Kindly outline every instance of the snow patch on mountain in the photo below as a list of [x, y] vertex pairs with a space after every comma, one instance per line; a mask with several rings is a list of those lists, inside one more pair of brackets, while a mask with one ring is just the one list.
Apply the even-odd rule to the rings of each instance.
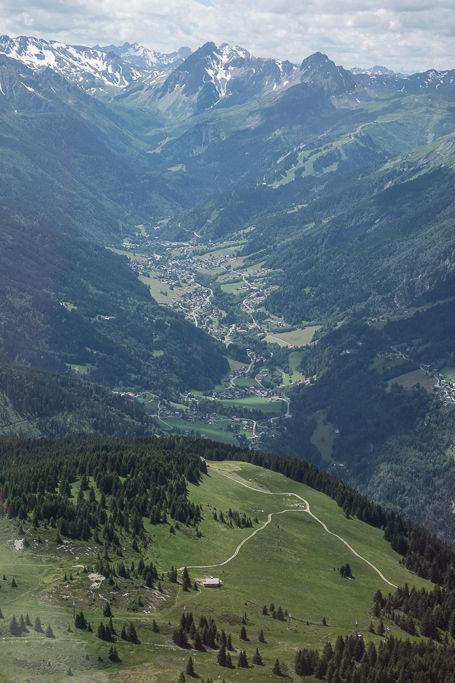
[[122, 89], [143, 77], [151, 74], [155, 77], [170, 70], [183, 61], [189, 53], [189, 48], [183, 48], [179, 51], [167, 54], [156, 52], [137, 43], [132, 44], [126, 43], [121, 46], [93, 47], [66, 44], [53, 40], [49, 41], [35, 37], [21, 36], [14, 38], [4, 35], [0, 37], [0, 53], [17, 60], [34, 70], [49, 68], [82, 87], [90, 89], [104, 87]]

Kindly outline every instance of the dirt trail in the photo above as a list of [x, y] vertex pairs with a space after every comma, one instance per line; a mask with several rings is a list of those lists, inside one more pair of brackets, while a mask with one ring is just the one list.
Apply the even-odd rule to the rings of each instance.
[[198, 569], [206, 569], [224, 566], [234, 559], [238, 554], [241, 548], [258, 533], [267, 527], [270, 523], [274, 515], [298, 511], [305, 512], [309, 515], [322, 526], [325, 532], [336, 538], [346, 546], [354, 556], [361, 560], [374, 570], [385, 583], [394, 588], [399, 587], [386, 578], [379, 568], [359, 553], [342, 537], [328, 529], [327, 525], [312, 512], [308, 501], [298, 494], [291, 492], [272, 492], [256, 488], [233, 477], [220, 470], [217, 470], [224, 476], [232, 481], [253, 491], [267, 495], [292, 496], [301, 501], [305, 506], [305, 508], [300, 508], [288, 509], [273, 513], [269, 513], [267, 521], [239, 543], [233, 554], [223, 562], [210, 565], [195, 565], [187, 568]]

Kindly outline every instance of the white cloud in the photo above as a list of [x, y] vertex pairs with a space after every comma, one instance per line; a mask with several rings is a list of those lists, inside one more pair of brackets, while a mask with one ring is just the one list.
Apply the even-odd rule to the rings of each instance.
[[271, 55], [297, 61], [317, 50], [325, 51], [337, 62], [349, 66], [382, 63], [393, 68], [411, 70], [455, 67], [455, 0], [300, 0], [165, 0], [26, 0], [0, 0], [0, 19], [4, 32], [14, 35], [30, 34], [85, 44], [137, 41], [156, 49], [169, 50], [185, 45], [195, 48], [208, 40], [240, 44], [259, 55]]

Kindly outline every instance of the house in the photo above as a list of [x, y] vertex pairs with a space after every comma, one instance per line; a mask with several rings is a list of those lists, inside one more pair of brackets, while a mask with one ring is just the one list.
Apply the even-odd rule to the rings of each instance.
[[211, 577], [206, 577], [203, 581], [203, 586], [206, 588], [220, 587], [223, 585], [221, 580], [220, 578], [209, 576]]

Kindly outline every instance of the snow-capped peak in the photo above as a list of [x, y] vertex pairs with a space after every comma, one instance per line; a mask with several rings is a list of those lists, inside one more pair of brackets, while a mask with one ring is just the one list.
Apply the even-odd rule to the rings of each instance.
[[299, 69], [293, 64], [273, 59], [257, 58], [244, 48], [226, 43], [218, 45], [209, 41], [197, 50], [166, 79], [159, 90], [160, 108], [175, 107], [175, 100], [188, 99], [192, 100], [195, 109], [200, 110], [209, 108], [228, 98], [233, 98], [237, 101], [241, 101], [252, 94], [284, 87]]
[[131, 44], [126, 43], [122, 46], [92, 47], [66, 44], [53, 40], [49, 41], [29, 36], [20, 36], [13, 38], [5, 35], [0, 37], [0, 52], [21, 62], [33, 70], [46, 68], [50, 68], [66, 78], [85, 88], [95, 88], [106, 87], [123, 88], [152, 71], [160, 70], [169, 70], [183, 61], [189, 53], [188, 48], [168, 54], [163, 54], [145, 47], [137, 43]]

